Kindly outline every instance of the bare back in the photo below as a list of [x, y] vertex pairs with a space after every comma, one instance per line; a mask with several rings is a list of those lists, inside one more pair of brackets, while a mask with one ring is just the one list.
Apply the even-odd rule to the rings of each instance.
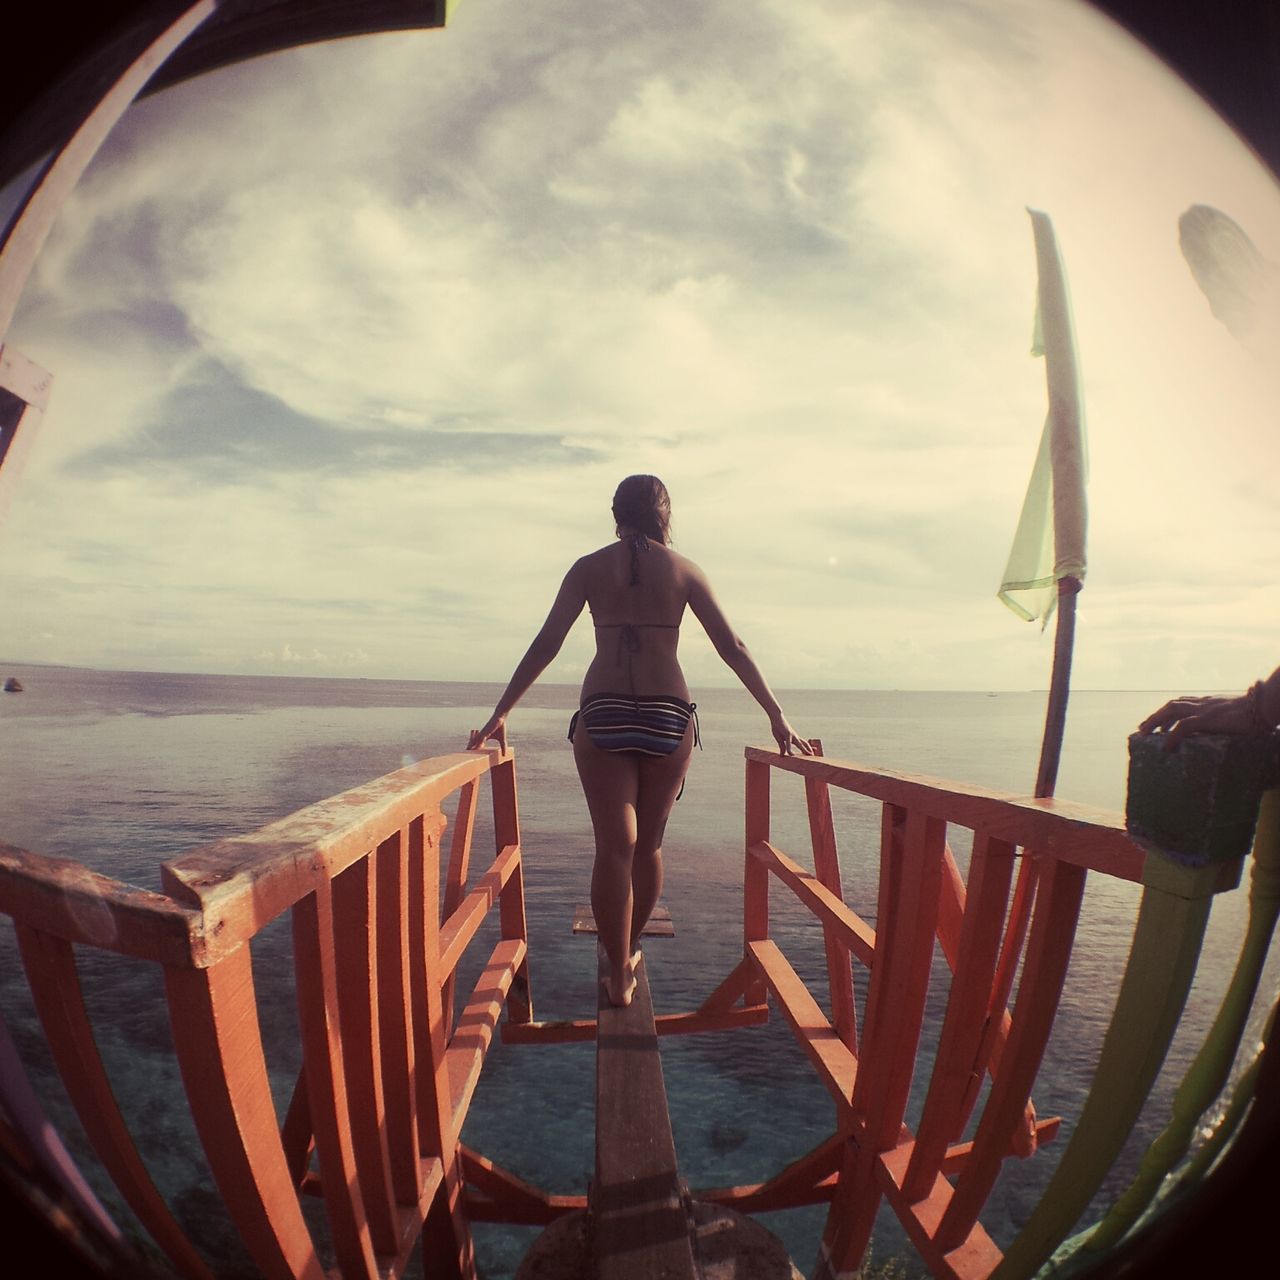
[[620, 540], [580, 559], [574, 570], [582, 574], [582, 586], [595, 628], [596, 654], [584, 678], [582, 697], [603, 693], [668, 694], [688, 699], [689, 691], [677, 658], [679, 627], [698, 573], [692, 563], [662, 544], [649, 539], [645, 550], [631, 539]]

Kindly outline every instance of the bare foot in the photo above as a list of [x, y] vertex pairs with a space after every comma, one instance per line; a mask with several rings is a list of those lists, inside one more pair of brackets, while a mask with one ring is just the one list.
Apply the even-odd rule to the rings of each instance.
[[631, 954], [629, 961], [630, 968], [633, 974], [637, 971], [643, 958], [643, 954], [641, 949], [637, 943]]
[[606, 979], [604, 985], [606, 995], [610, 1003], [616, 1007], [628, 1007], [631, 1003], [638, 985], [637, 979], [632, 973], [623, 985], [621, 999], [616, 993], [612, 979]]

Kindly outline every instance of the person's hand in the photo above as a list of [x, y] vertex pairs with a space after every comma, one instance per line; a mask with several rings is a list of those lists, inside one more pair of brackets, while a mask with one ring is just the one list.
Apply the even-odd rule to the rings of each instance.
[[471, 729], [467, 750], [481, 749], [488, 740], [492, 739], [497, 741], [499, 748], [504, 754], [507, 750], [506, 716], [495, 713], [480, 730]]
[[1213, 733], [1247, 735], [1256, 731], [1254, 716], [1247, 695], [1231, 696], [1212, 695], [1178, 697], [1167, 702], [1138, 726], [1141, 733], [1167, 733], [1166, 747], [1171, 748], [1184, 738], [1196, 733]]
[[771, 720], [771, 730], [781, 754], [787, 755], [792, 754], [794, 747], [800, 754], [809, 755], [815, 754], [809, 742], [798, 735], [784, 717], [780, 715], [775, 719]]

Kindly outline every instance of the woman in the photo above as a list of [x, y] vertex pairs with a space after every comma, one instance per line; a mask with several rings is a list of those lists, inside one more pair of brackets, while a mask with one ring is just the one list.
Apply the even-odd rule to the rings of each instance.
[[507, 715], [559, 651], [568, 632], [586, 604], [593, 617], [597, 651], [583, 681], [580, 709], [570, 724], [570, 738], [593, 825], [596, 849], [590, 894], [598, 932], [610, 964], [605, 990], [613, 1005], [629, 1005], [637, 984], [638, 939], [662, 891], [662, 834], [682, 785], [698, 735], [695, 711], [676, 655], [679, 629], [686, 604], [704, 628], [719, 654], [765, 711], [780, 752], [812, 754], [810, 745], [795, 733], [752, 657], [723, 614], [701, 569], [670, 548], [670, 501], [665, 486], [654, 476], [635, 474], [618, 485], [612, 508], [618, 541], [579, 559], [566, 575], [548, 617], [517, 668], [486, 725], [470, 734], [469, 750], [494, 737], [505, 749]]

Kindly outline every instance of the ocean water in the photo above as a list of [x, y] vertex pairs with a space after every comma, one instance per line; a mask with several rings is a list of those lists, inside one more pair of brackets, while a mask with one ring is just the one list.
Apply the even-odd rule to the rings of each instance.
[[[103, 672], [9, 664], [26, 692], [0, 696], [0, 840], [49, 855], [69, 857], [141, 887], [159, 887], [158, 865], [211, 840], [249, 830], [414, 760], [459, 749], [496, 700], [500, 685]], [[647, 943], [647, 964], [657, 1009], [666, 1013], [695, 1007], [740, 957], [744, 745], [768, 743], [767, 721], [740, 689], [696, 690], [704, 742], [666, 832], [666, 894], [677, 936]], [[834, 1110], [780, 1016], [764, 1027], [663, 1041], [664, 1068], [682, 1173], [693, 1189], [761, 1181], [829, 1136]], [[565, 686], [535, 686], [509, 722], [519, 778], [533, 996], [539, 1018], [588, 1017], [594, 1012], [595, 944], [570, 932], [574, 906], [588, 899], [592, 836], [564, 729], [578, 692]], [[827, 756], [1027, 793], [1034, 778], [1044, 711], [1044, 693], [793, 692], [782, 699], [799, 732], [822, 739]], [[158, 974], [151, 967], [109, 955], [83, 956], [84, 981], [103, 1056], [145, 1159], [185, 1226], [225, 1277], [253, 1274], [219, 1207], [181, 1092]], [[1063, 1115], [1065, 1134], [1030, 1161], [1009, 1160], [982, 1219], [998, 1245], [1009, 1243], [1043, 1191], [1087, 1090], [1131, 938], [1139, 890], [1094, 874], [1090, 881], [1059, 1017], [1034, 1094], [1039, 1115]], [[594, 1046], [518, 1047], [494, 1043], [463, 1136], [467, 1143], [550, 1192], [584, 1192], [593, 1162]], [[1187, 1013], [1143, 1119], [1090, 1212], [1095, 1216], [1121, 1191], [1168, 1115], [1169, 1101], [1220, 1002], [1244, 928], [1245, 894], [1241, 889], [1217, 900]], [[1076, 691], [1072, 698], [1057, 794], [1116, 811], [1124, 807], [1127, 733], [1167, 694]], [[92, 1155], [44, 1050], [7, 919], [0, 917], [0, 1007], [54, 1121], [117, 1221], [133, 1222]], [[277, 1105], [283, 1115], [299, 1064], [286, 918], [270, 926], [253, 946], [263, 1032]], [[874, 923], [879, 830], [878, 805], [833, 792], [846, 899]], [[819, 933], [780, 886], [771, 895], [773, 935], [820, 996], [826, 983]], [[803, 862], [809, 851], [799, 779], [774, 778], [774, 841]], [[537, 1230], [476, 1226], [480, 1266], [487, 1277], [510, 1276]], [[811, 1271], [826, 1210], [809, 1208], [764, 1216], [804, 1271]], [[875, 1257], [911, 1252], [887, 1209], [876, 1228]], [[939, 1026], [946, 992], [946, 965], [937, 962], [926, 1025]], [[488, 953], [492, 928], [474, 943], [462, 970], [464, 991]], [[482, 820], [476, 835], [476, 865], [493, 836]], [[919, 1109], [929, 1062], [922, 1057], [912, 1107]], [[1274, 957], [1262, 990], [1274, 994], [1278, 982]], [[306, 1211], [323, 1236], [319, 1202]], [[963, 866], [964, 833], [952, 833]]]

